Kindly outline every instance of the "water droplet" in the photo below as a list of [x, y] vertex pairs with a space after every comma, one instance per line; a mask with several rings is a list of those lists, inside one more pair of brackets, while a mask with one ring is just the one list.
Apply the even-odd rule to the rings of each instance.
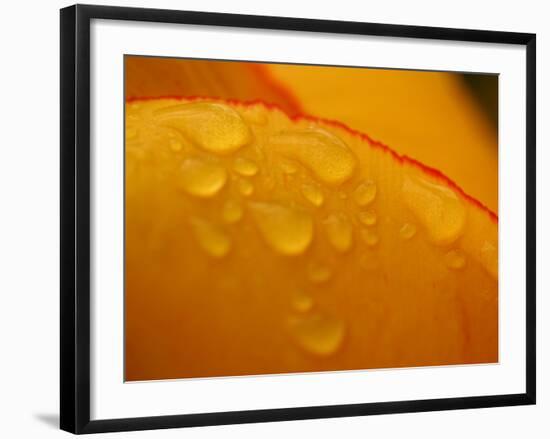
[[377, 188], [375, 183], [371, 181], [364, 181], [357, 186], [353, 194], [355, 201], [357, 205], [363, 207], [369, 204], [374, 201], [377, 192]]
[[244, 179], [239, 179], [237, 183], [239, 192], [244, 196], [250, 196], [254, 192], [254, 188], [253, 184], [249, 181]]
[[302, 312], [306, 312], [311, 310], [313, 306], [313, 299], [310, 295], [306, 294], [301, 291], [297, 291], [299, 292], [294, 293], [292, 297], [292, 305], [295, 311]]
[[488, 241], [485, 241], [480, 251], [480, 259], [482, 264], [490, 275], [495, 279], [498, 280], [498, 249], [496, 245]]
[[459, 250], [451, 250], [445, 254], [445, 262], [448, 267], [454, 269], [460, 269], [464, 267], [466, 263], [465, 255]]
[[320, 129], [308, 129], [310, 130], [285, 132], [272, 136], [269, 140], [270, 148], [288, 157], [296, 160], [309, 170], [321, 181], [326, 184], [335, 186], [341, 184], [352, 176], [356, 166], [356, 158], [343, 141], [331, 133]]
[[323, 283], [329, 280], [332, 275], [332, 272], [329, 267], [326, 266], [317, 262], [311, 262], [308, 266], [307, 271], [309, 280], [313, 283]]
[[194, 158], [187, 158], [182, 165], [179, 180], [179, 184], [181, 188], [191, 195], [204, 198], [212, 197], [218, 193], [225, 185], [227, 178], [226, 170], [222, 167], [214, 163], [204, 161]]
[[161, 124], [177, 130], [192, 141], [199, 147], [213, 153], [220, 154], [229, 154], [239, 149], [250, 142], [252, 138], [250, 130], [237, 111], [226, 105], [215, 102], [192, 102], [167, 107], [155, 110], [154, 115], [157, 121]]
[[222, 217], [225, 222], [230, 224], [238, 222], [242, 218], [243, 212], [242, 208], [238, 202], [231, 200], [227, 200], [224, 204], [222, 210]]
[[335, 353], [342, 344], [345, 334], [345, 324], [341, 319], [323, 314], [314, 314], [312, 315], [300, 316], [289, 319], [289, 328], [292, 335], [295, 340], [303, 349], [312, 354], [323, 356], [327, 356]]
[[301, 190], [303, 196], [312, 204], [317, 207], [319, 207], [323, 204], [324, 200], [324, 196], [321, 190], [318, 186], [310, 184], [303, 184]]
[[345, 252], [351, 248], [353, 237], [353, 230], [352, 225], [348, 217], [342, 213], [332, 214], [324, 221], [324, 223], [327, 235], [329, 241], [335, 249], [341, 252]]
[[183, 147], [181, 143], [178, 140], [172, 139], [170, 141], [170, 149], [175, 152], [177, 152], [181, 151]]
[[234, 171], [243, 176], [247, 177], [251, 177], [257, 174], [259, 169], [256, 163], [252, 160], [245, 158], [239, 157], [234, 160], [233, 167]]
[[282, 161], [279, 165], [282, 171], [286, 174], [291, 175], [296, 173], [298, 169], [296, 165], [294, 163], [287, 161]]
[[399, 232], [400, 236], [404, 239], [407, 240], [411, 239], [416, 233], [416, 226], [413, 226], [415, 225], [409, 223], [405, 223], [401, 228]]
[[364, 229], [362, 230], [361, 231], [361, 235], [365, 243], [369, 246], [374, 246], [378, 244], [379, 240], [378, 234], [373, 230], [369, 229]]
[[433, 183], [424, 179], [405, 176], [403, 187], [403, 193], [407, 207], [411, 210], [426, 230], [432, 242], [438, 245], [448, 245], [455, 241], [461, 234], [464, 228], [466, 221], [466, 211], [462, 201], [454, 191], [447, 187]]
[[372, 210], [367, 210], [369, 211], [364, 211], [359, 213], [358, 216], [359, 220], [365, 225], [370, 226], [375, 225], [377, 221], [377, 217], [375, 212]]
[[266, 243], [274, 250], [285, 255], [297, 255], [303, 253], [308, 247], [312, 241], [313, 237], [313, 221], [307, 212], [295, 208], [291, 208], [280, 204], [270, 203], [257, 203], [250, 203], [251, 211], [258, 227]]
[[223, 230], [222, 228], [212, 223], [196, 218], [192, 218], [190, 222], [200, 247], [208, 254], [216, 258], [220, 258], [226, 255], [229, 251], [231, 247], [231, 243], [230, 239]]

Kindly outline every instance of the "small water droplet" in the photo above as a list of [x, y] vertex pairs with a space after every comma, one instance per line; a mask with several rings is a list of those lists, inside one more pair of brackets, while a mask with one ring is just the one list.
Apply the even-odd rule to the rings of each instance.
[[375, 212], [373, 210], [369, 210], [367, 211], [359, 212], [358, 217], [361, 223], [365, 225], [370, 226], [375, 225], [377, 221], [377, 217]]
[[335, 353], [341, 345], [344, 339], [345, 333], [345, 324], [341, 319], [327, 315], [318, 313], [318, 314], [309, 315], [296, 317], [289, 319], [289, 328], [293, 337], [300, 347], [312, 354], [322, 356], [328, 356]]
[[254, 190], [254, 185], [249, 181], [245, 179], [239, 179], [237, 183], [239, 192], [244, 196], [248, 197], [249, 196], [253, 194]]
[[413, 226], [415, 225], [409, 223], [405, 223], [401, 228], [399, 232], [400, 235], [402, 239], [408, 240], [412, 238], [416, 233], [416, 226]]
[[320, 207], [324, 202], [324, 196], [321, 190], [318, 186], [310, 184], [303, 184], [301, 190], [303, 196], [312, 204], [317, 207]]
[[312, 241], [313, 237], [313, 221], [307, 212], [296, 208], [292, 208], [281, 204], [256, 202], [250, 204], [251, 211], [254, 219], [266, 243], [274, 250], [285, 255], [297, 255], [303, 253], [308, 247]]
[[328, 240], [337, 251], [344, 252], [348, 251], [351, 247], [353, 242], [353, 229], [350, 221], [346, 214], [342, 213], [333, 213], [324, 222], [325, 229], [327, 234]]
[[226, 170], [222, 167], [214, 163], [200, 160], [195, 158], [188, 158], [183, 163], [180, 170], [179, 182], [179, 186], [190, 195], [205, 198], [211, 197], [217, 194], [225, 185], [227, 178]]
[[490, 275], [495, 279], [498, 280], [498, 249], [496, 245], [486, 240], [480, 250], [480, 259], [482, 264]]
[[367, 245], [372, 247], [378, 244], [379, 240], [379, 236], [378, 235], [374, 230], [368, 229], [365, 229], [361, 230], [361, 235], [364, 241]]
[[307, 312], [311, 310], [313, 306], [313, 298], [309, 295], [301, 291], [299, 291], [294, 293], [291, 299], [292, 301], [292, 305], [295, 311], [300, 312]]
[[177, 105], [173, 105], [155, 110], [154, 115], [157, 121], [163, 125], [175, 129], [191, 140], [199, 147], [210, 152], [220, 154], [229, 154], [239, 149], [251, 141], [252, 135], [247, 125], [236, 110], [226, 105], [215, 102], [192, 102]]
[[229, 224], [235, 223], [239, 221], [243, 216], [243, 212], [242, 208], [238, 202], [231, 200], [227, 200], [224, 204], [222, 210], [222, 217], [225, 222]]
[[455, 241], [461, 234], [464, 228], [466, 221], [466, 211], [462, 201], [454, 191], [447, 187], [416, 177], [405, 176], [402, 189], [406, 204], [426, 230], [432, 242], [437, 245], [448, 245]]
[[297, 166], [293, 163], [288, 161], [283, 160], [279, 165], [283, 173], [290, 175], [295, 174], [298, 170]]
[[231, 243], [230, 239], [221, 227], [209, 222], [196, 218], [192, 218], [190, 221], [192, 227], [196, 238], [201, 248], [210, 255], [216, 258], [220, 258], [226, 255], [229, 251], [231, 247]]
[[272, 136], [269, 140], [269, 145], [271, 149], [299, 162], [308, 169], [322, 182], [329, 185], [338, 185], [349, 179], [353, 175], [357, 160], [353, 154], [342, 140], [330, 132], [317, 128], [308, 130], [284, 132]]
[[373, 202], [376, 196], [377, 191], [377, 187], [375, 183], [371, 181], [364, 181], [357, 186], [353, 194], [355, 201], [358, 206], [362, 207], [366, 206], [372, 202]]
[[309, 280], [313, 283], [323, 283], [329, 280], [332, 275], [332, 271], [327, 266], [314, 261], [308, 265], [307, 271]]
[[464, 254], [459, 250], [451, 250], [445, 254], [445, 262], [448, 267], [457, 270], [462, 268], [466, 265], [466, 260]]
[[181, 151], [183, 147], [181, 143], [177, 140], [175, 139], [171, 139], [170, 142], [170, 149], [175, 152], [177, 152]]
[[252, 160], [245, 158], [239, 157], [234, 160], [233, 167], [234, 171], [243, 176], [247, 177], [251, 177], [257, 174], [259, 169], [256, 163]]

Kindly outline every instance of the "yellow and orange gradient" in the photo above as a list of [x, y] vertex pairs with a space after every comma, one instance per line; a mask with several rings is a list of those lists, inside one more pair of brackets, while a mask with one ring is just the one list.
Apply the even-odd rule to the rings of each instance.
[[497, 132], [459, 74], [134, 57], [126, 57], [126, 207], [125, 379], [142, 380], [481, 363], [498, 361], [498, 297]]

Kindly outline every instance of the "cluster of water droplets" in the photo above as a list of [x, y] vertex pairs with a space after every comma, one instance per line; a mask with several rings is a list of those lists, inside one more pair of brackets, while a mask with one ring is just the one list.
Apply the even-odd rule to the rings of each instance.
[[[344, 183], [350, 184], [358, 164], [357, 158], [341, 138], [325, 130], [314, 128], [280, 132], [265, 139], [265, 150], [277, 157], [277, 171], [287, 178], [293, 178], [304, 173], [311, 177], [299, 184], [300, 201], [294, 203], [254, 200], [254, 179], [262, 169], [254, 158], [243, 155], [234, 156], [237, 152], [254, 142], [253, 132], [243, 117], [231, 107], [215, 102], [190, 102], [154, 110], [154, 117], [158, 125], [178, 132], [206, 155], [186, 157], [181, 163], [177, 178], [178, 186], [185, 194], [198, 199], [214, 198], [231, 183], [240, 196], [227, 199], [221, 207], [219, 223], [195, 217], [190, 219], [190, 226], [200, 247], [213, 258], [222, 258], [229, 254], [232, 246], [230, 235], [225, 228], [240, 222], [245, 214], [249, 214], [266, 246], [278, 254], [290, 257], [304, 254], [311, 245], [317, 230], [322, 230], [326, 240], [337, 254], [348, 253], [354, 244], [354, 225], [358, 223], [359, 237], [367, 249], [373, 249], [380, 243], [379, 220], [374, 206], [378, 193], [376, 182], [369, 179], [354, 182], [352, 189], [340, 190]], [[406, 205], [418, 223], [404, 222], [395, 232], [404, 242], [413, 239], [421, 227], [433, 244], [447, 249], [443, 259], [451, 270], [461, 270], [466, 264], [466, 257], [460, 249], [452, 247], [462, 234], [466, 223], [466, 211], [462, 201], [452, 189], [420, 178], [406, 175], [400, 191]], [[344, 339], [346, 325], [341, 319], [315, 309], [313, 297], [301, 290], [291, 296], [293, 313], [287, 323], [293, 337], [300, 346], [313, 354], [328, 355], [336, 351]], [[348, 192], [357, 212], [353, 218], [342, 210], [328, 211], [318, 228], [315, 224], [310, 209], [323, 209], [329, 196], [344, 202], [348, 199]], [[331, 279], [333, 271], [329, 264], [311, 260], [306, 269], [306, 276], [312, 284], [323, 284]], [[496, 248], [487, 242], [481, 250], [481, 257], [489, 271], [496, 272]], [[371, 251], [360, 258], [360, 264], [369, 269], [376, 269], [379, 263]], [[174, 153], [182, 152], [181, 140], [171, 139], [169, 146]], [[253, 113], [252, 123], [264, 124], [268, 121], [260, 113]], [[132, 128], [126, 131], [127, 140], [136, 136]], [[223, 165], [231, 158], [231, 167]]]

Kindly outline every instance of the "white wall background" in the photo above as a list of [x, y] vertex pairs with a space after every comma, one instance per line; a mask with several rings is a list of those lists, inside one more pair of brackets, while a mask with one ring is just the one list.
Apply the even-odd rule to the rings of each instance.
[[[59, 151], [58, 85], [59, 65], [59, 28], [58, 9], [71, 3], [56, 1], [28, 1], [3, 4], [1, 19], [0, 110], [0, 360], [0, 436], [10, 438], [40, 438], [61, 437], [67, 434], [57, 430], [58, 414], [58, 328], [59, 244], [58, 221]], [[543, 123], [549, 119], [550, 89], [546, 78], [550, 77], [550, 16], [543, 1], [476, 1], [444, 2], [433, 0], [402, 0], [370, 1], [342, 0], [327, 2], [276, 0], [260, 2], [249, 0], [171, 0], [143, 1], [105, 0], [97, 3], [105, 4], [287, 16], [529, 32], [537, 32], [538, 58], [538, 118], [538, 256], [538, 298], [539, 402], [537, 406], [306, 421], [117, 434], [108, 437], [191, 438], [237, 437], [241, 438], [302, 437], [409, 437], [436, 438], [491, 437], [498, 438], [519, 437], [544, 438], [550, 436], [550, 381], [545, 372], [550, 360], [548, 344], [550, 327], [544, 317], [550, 310], [544, 293], [550, 290], [550, 275], [547, 267], [550, 263], [549, 202], [550, 173], [543, 173], [550, 164], [550, 152], [542, 146], [548, 142], [549, 130]]]

